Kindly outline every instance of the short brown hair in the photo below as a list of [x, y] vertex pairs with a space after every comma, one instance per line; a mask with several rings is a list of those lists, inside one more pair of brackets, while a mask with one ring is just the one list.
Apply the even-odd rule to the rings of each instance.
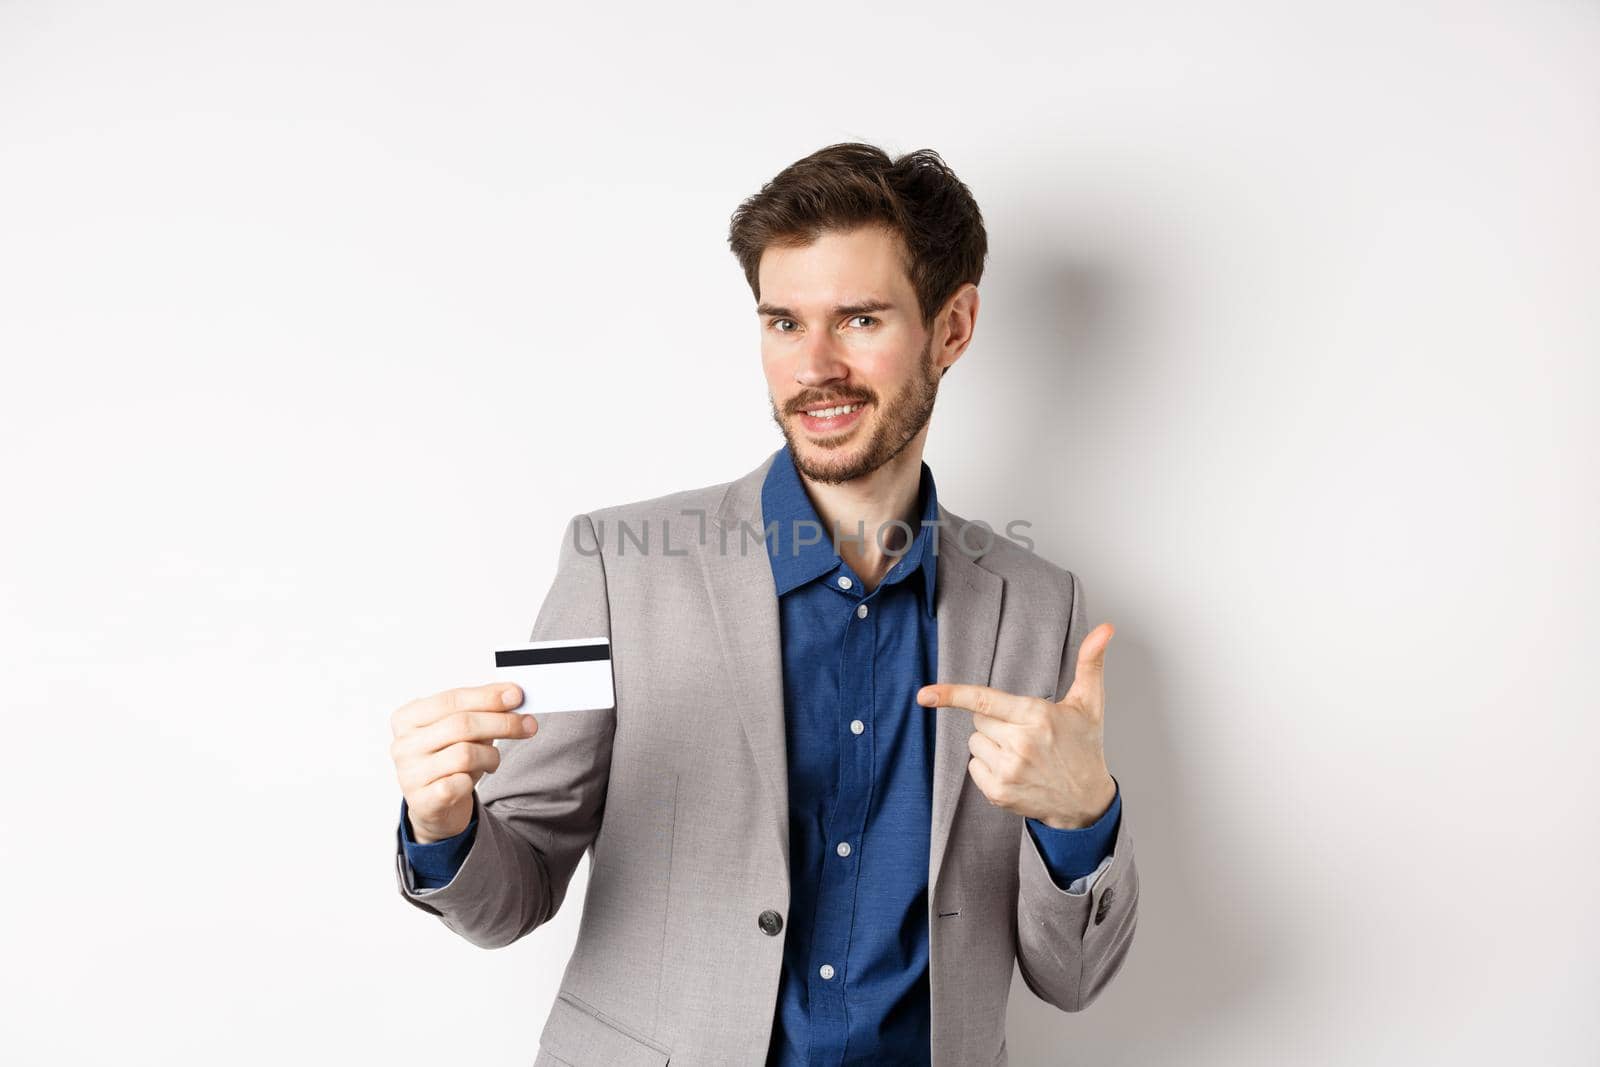
[[964, 284], [980, 282], [987, 253], [986, 230], [977, 204], [967, 187], [933, 149], [919, 149], [892, 160], [881, 148], [865, 143], [835, 143], [787, 166], [753, 195], [742, 202], [732, 216], [728, 241], [757, 300], [761, 300], [757, 267], [768, 245], [807, 245], [829, 230], [849, 230], [865, 224], [879, 224], [900, 235], [909, 258], [904, 267], [917, 295], [923, 328], [929, 329], [940, 306]]

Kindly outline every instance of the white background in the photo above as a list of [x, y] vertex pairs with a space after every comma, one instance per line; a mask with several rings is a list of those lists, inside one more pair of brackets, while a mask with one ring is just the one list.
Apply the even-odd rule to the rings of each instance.
[[975, 343], [943, 384], [927, 456], [948, 507], [996, 525], [1026, 517], [1038, 550], [1083, 577], [1094, 623], [1110, 619], [1108, 745], [1140, 851], [1141, 923], [1124, 971], [1088, 1012], [1065, 1016], [1014, 983], [1009, 1048], [1021, 1064], [1592, 1063], [1600, 1042], [1595, 684], [1600, 207], [1600, 10], [1588, 3], [1159, 4], [1124, 13], [1091, 3], [572, 7], [319, 3], [0, 4], [0, 441], [3, 445], [3, 934], [0, 994], [10, 1063], [529, 1063], [574, 938], [587, 864], [553, 923], [506, 950], [480, 951], [398, 897], [391, 858], [400, 796], [388, 754], [390, 711], [415, 695], [488, 680], [491, 648], [527, 638], [571, 513], [738, 477], [781, 443], [769, 415], [751, 296], [724, 241], [732, 208], [790, 161], [837, 140], [939, 150], [978, 196], [992, 240]]

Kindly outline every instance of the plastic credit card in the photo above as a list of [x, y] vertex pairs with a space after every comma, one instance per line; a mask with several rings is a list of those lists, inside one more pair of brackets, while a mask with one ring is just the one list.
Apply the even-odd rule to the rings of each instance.
[[516, 683], [523, 691], [524, 703], [508, 711], [533, 714], [578, 710], [610, 709], [615, 707], [610, 643], [607, 637], [539, 641], [495, 651], [497, 681]]

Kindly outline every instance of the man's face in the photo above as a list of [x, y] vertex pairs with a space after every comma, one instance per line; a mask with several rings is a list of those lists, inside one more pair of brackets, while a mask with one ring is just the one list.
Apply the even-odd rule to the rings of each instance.
[[[902, 265], [903, 245], [898, 236], [873, 225], [846, 232], [830, 231], [806, 247], [768, 247], [759, 263], [761, 350], [773, 415], [788, 444], [800, 473], [822, 483], [841, 483], [865, 476], [895, 457], [926, 425], [933, 409], [941, 370], [930, 357], [934, 335], [922, 329], [916, 295]], [[857, 409], [820, 418], [806, 412], [854, 404]]]

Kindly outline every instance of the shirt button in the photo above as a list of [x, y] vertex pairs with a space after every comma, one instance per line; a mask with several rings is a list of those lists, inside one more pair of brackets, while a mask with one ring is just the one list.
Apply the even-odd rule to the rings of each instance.
[[865, 618], [868, 613], [868, 606], [864, 603], [857, 606], [856, 613], [859, 618]]
[[864, 723], [859, 719], [854, 719], [851, 722], [849, 727], [852, 733], [858, 735], [864, 731]]
[[836, 850], [837, 854], [841, 857], [846, 857], [850, 855], [851, 851], [851, 847], [849, 843], [844, 841], [838, 843]]
[[848, 590], [853, 585], [851, 580], [848, 576], [842, 575], [838, 577], [837, 582], [840, 588]]
[[819, 974], [823, 979], [828, 980], [832, 978], [835, 972], [833, 967], [828, 964], [823, 964], [819, 970]]

